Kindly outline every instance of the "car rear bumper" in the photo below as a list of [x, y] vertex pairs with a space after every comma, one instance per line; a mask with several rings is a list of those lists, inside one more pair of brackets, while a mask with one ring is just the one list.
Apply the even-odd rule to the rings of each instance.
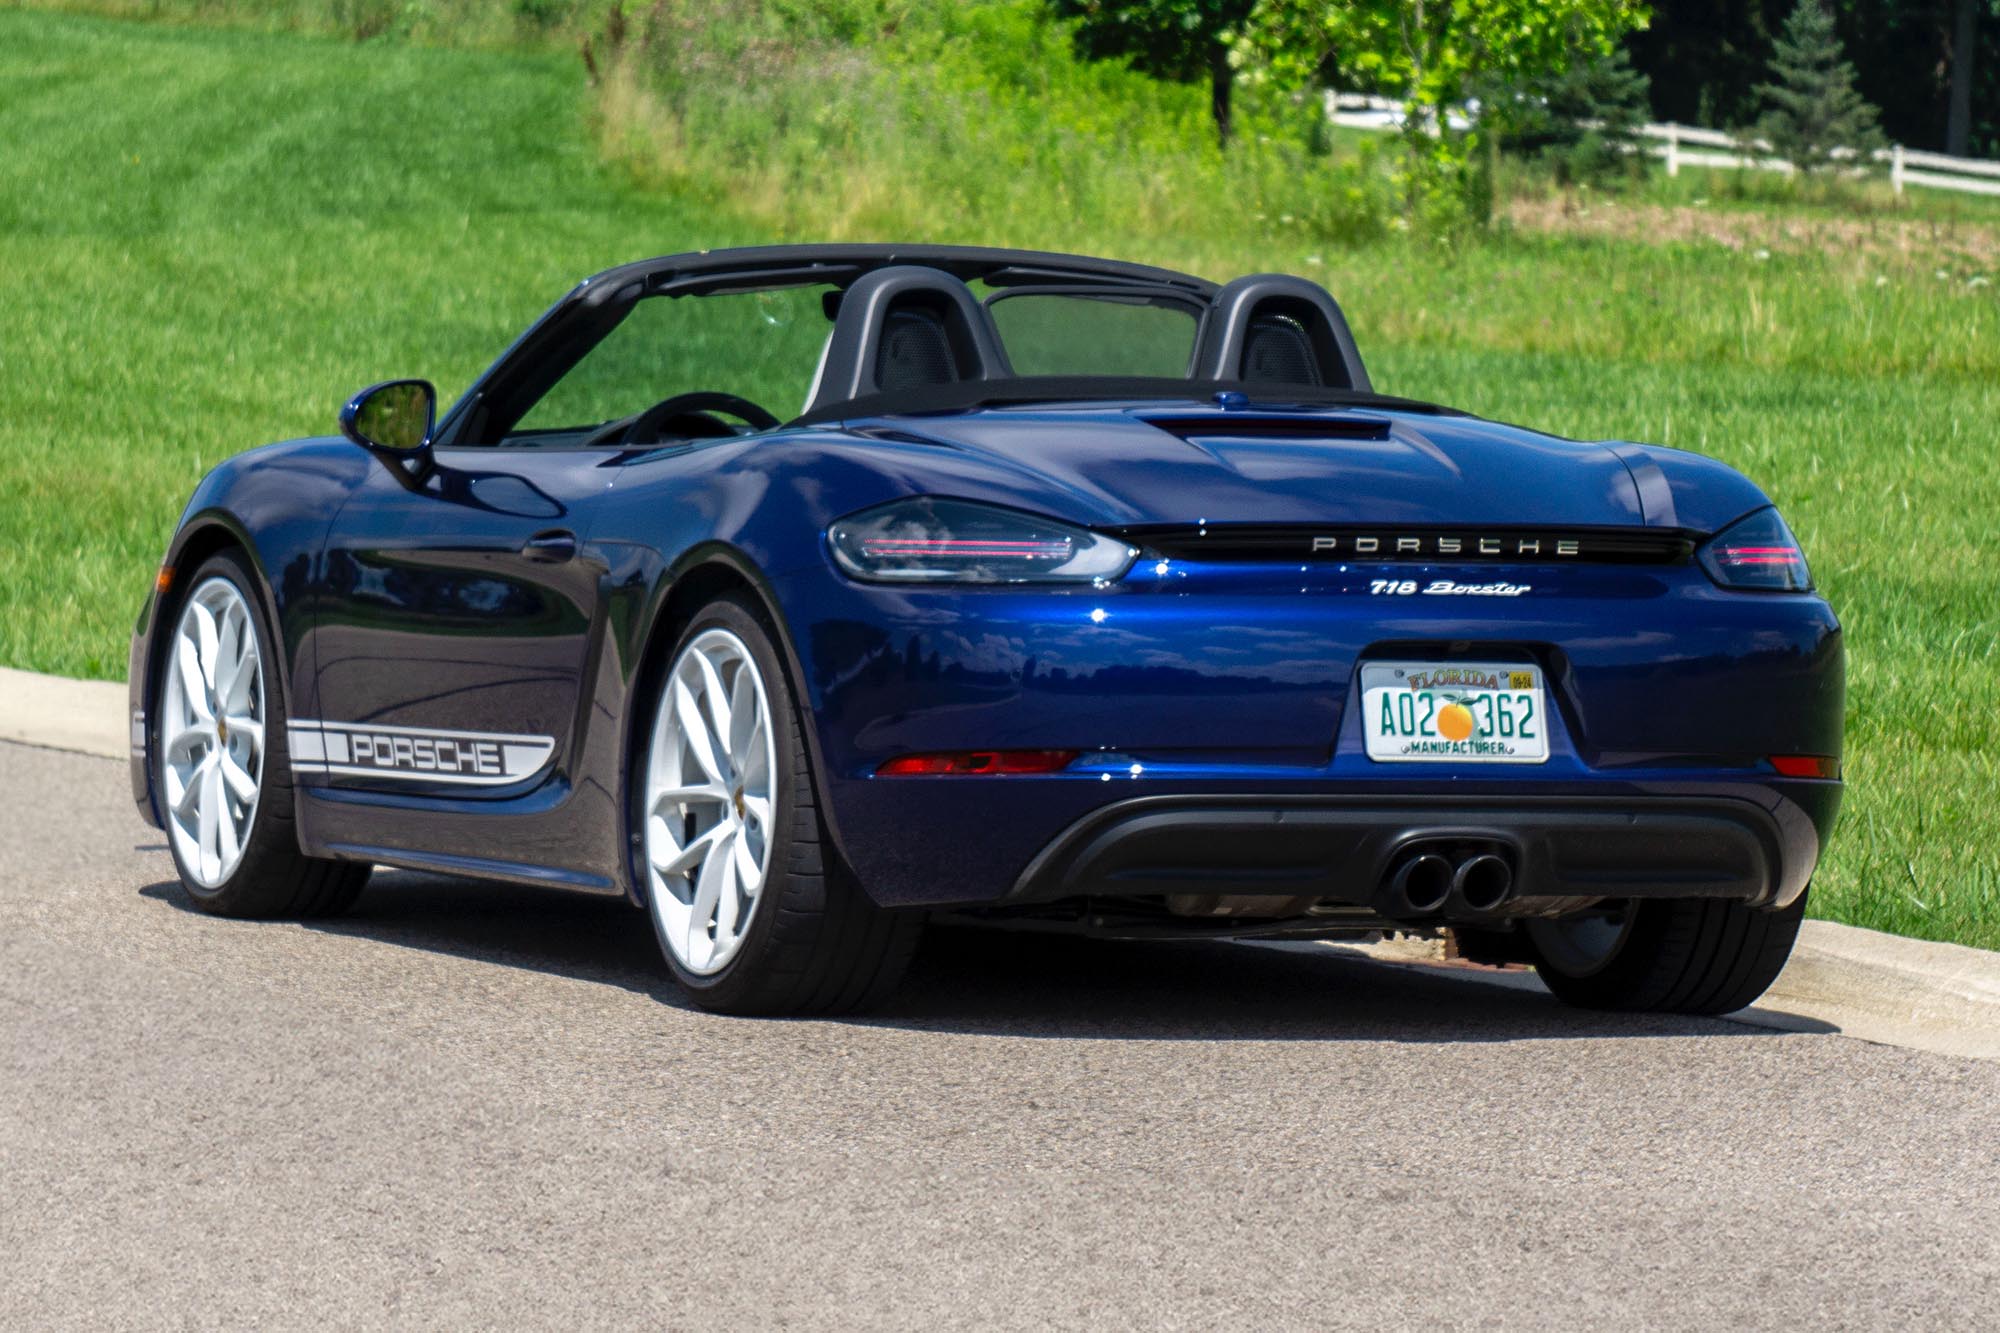
[[1139, 797], [1103, 807], [1073, 824], [1042, 850], [1020, 875], [1005, 899], [1010, 905], [1096, 895], [1232, 894], [1307, 896], [1364, 906], [1378, 902], [1396, 864], [1424, 846], [1461, 844], [1494, 851], [1510, 863], [1517, 898], [1703, 897], [1736, 900], [1759, 906], [1789, 904], [1803, 891], [1817, 853], [1816, 839], [1788, 838], [1777, 817], [1753, 801], [1735, 797], [1655, 797], [1642, 801], [1577, 798], [1347, 797]]
[[891, 907], [1001, 905], [1097, 894], [1140, 896], [1185, 893], [1321, 896], [1332, 901], [1369, 903], [1397, 858], [1415, 844], [1438, 841], [1496, 846], [1512, 860], [1519, 897], [1717, 897], [1776, 907], [1794, 901], [1810, 880], [1835, 823], [1843, 784], [1805, 779], [1719, 780], [1659, 773], [1642, 780], [1397, 782], [1190, 782], [1166, 778], [1094, 779], [1063, 773], [1046, 777], [868, 779], [833, 783], [844, 854], [873, 899]]
[[[1318, 589], [1281, 593], [1252, 571], [1196, 571], [1186, 583], [1249, 589], [1176, 594], [1168, 574], [1103, 589], [926, 590], [862, 586], [822, 570], [803, 571], [778, 586], [814, 730], [825, 808], [842, 853], [870, 894], [885, 905], [991, 905], [1069, 892], [1183, 892], [1167, 886], [1175, 858], [1256, 894], [1274, 872], [1320, 878], [1334, 895], [1371, 889], [1403, 834], [1471, 819], [1517, 856], [1525, 894], [1535, 882], [1619, 884], [1622, 897], [1652, 892], [1783, 904], [1804, 888], [1832, 831], [1840, 783], [1780, 776], [1769, 757], [1840, 755], [1844, 669], [1839, 624], [1819, 597], [1723, 593], [1696, 569], [1538, 571], [1548, 596], [1504, 606], [1466, 598], [1446, 608]], [[1536, 764], [1376, 762], [1364, 752], [1359, 675], [1368, 660], [1519, 661], [1539, 666], [1548, 685], [1549, 756]], [[1078, 751], [1074, 768], [1044, 776], [878, 776], [895, 755], [989, 749]]]

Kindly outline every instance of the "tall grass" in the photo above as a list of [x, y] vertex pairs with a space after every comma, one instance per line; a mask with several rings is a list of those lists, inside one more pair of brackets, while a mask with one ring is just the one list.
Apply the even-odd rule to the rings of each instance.
[[775, 231], [845, 238], [892, 233], [995, 242], [1062, 235], [1096, 224], [1130, 241], [1185, 236], [1246, 240], [1291, 232], [1346, 242], [1377, 238], [1390, 227], [1392, 182], [1377, 163], [1382, 144], [1354, 142], [1339, 149], [1300, 130], [1309, 113], [1301, 103], [1242, 98], [1240, 142], [1227, 154], [1216, 143], [1203, 94], [1149, 80], [1119, 66], [1076, 60], [1067, 33], [1034, 0], [928, 7], [853, 0], [660, 0], [628, 22], [611, 24], [592, 43], [600, 141], [606, 153], [648, 184], [704, 191]]
[[[1784, 224], [1730, 246], [1680, 224], [1691, 206], [1589, 236], [1507, 227], [1482, 243], [1446, 249], [1342, 226], [1287, 200], [1335, 187], [1362, 149], [1337, 142], [1323, 159], [1303, 143], [1226, 158], [1209, 145], [1198, 94], [1075, 63], [1023, 4], [999, 4], [897, 21], [889, 6], [735, 11], [727, 58], [691, 59], [688, 44], [731, 16], [686, 0], [656, 14], [694, 25], [670, 51], [645, 47], [639, 14], [614, 48], [600, 11], [531, 38], [525, 51], [429, 48], [380, 37], [358, 44], [297, 0], [298, 24], [331, 36], [167, 28], [0, 10], [0, 78], [10, 139], [0, 158], [0, 662], [115, 679], [136, 599], [194, 480], [222, 456], [270, 438], [327, 430], [340, 397], [373, 378], [424, 373], [452, 394], [572, 279], [634, 256], [721, 244], [834, 236], [991, 241], [1098, 251], [1223, 276], [1273, 268], [1317, 275], [1342, 297], [1381, 387], [1577, 435], [1654, 440], [1707, 452], [1749, 471], [1787, 511], [1848, 631], [1850, 686], [1847, 813], [1816, 890], [1815, 911], [1862, 924], [2000, 947], [2000, 591], [2000, 468], [2000, 275], [1979, 266], [1991, 233], [1960, 222], [1937, 244], [1808, 227], [1767, 199], [1741, 225]], [[571, 41], [588, 34], [603, 83], [592, 91]], [[863, 47], [830, 23], [843, 15], [874, 25]], [[433, 38], [478, 45], [471, 26]]]

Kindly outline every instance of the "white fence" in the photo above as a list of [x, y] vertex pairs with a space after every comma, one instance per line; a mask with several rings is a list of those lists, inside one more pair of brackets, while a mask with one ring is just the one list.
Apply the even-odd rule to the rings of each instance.
[[[1769, 154], [1771, 146], [1761, 141], [1747, 141], [1728, 133], [1671, 123], [1642, 125], [1638, 132], [1648, 141], [1644, 152], [1663, 161], [1668, 175], [1677, 175], [1682, 166], [1767, 170], [1791, 174], [1793, 164]], [[1899, 144], [1872, 154], [1873, 162], [1886, 164], [1892, 188], [1899, 195], [1912, 186], [2000, 197], [2000, 162], [1950, 156], [1905, 148]], [[1327, 95], [1329, 118], [1343, 127], [1386, 132], [1401, 128], [1406, 105], [1392, 99], [1344, 93]], [[1447, 113], [1447, 122], [1455, 129], [1468, 128], [1469, 119], [1455, 109]], [[1853, 160], [1853, 151], [1837, 150], [1835, 156]]]

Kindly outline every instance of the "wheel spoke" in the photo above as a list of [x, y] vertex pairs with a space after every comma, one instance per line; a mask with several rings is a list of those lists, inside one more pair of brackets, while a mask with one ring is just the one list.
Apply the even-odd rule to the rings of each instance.
[[218, 627], [218, 642], [213, 673], [215, 693], [218, 699], [223, 698], [233, 687], [241, 666], [244, 648], [236, 606], [232, 604], [224, 608]]
[[770, 803], [768, 798], [746, 792], [743, 797], [743, 806], [751, 821], [769, 837]]
[[197, 745], [209, 742], [214, 734], [205, 727], [199, 726], [189, 726], [178, 732], [166, 743], [165, 754], [170, 761], [176, 756], [188, 753]]
[[[718, 949], [730, 948], [737, 930], [741, 900], [747, 892], [754, 892], [741, 883], [740, 869], [734, 869], [719, 893], [716, 914], [715, 938]], [[734, 849], [742, 848], [743, 840], [740, 834], [734, 841]]]
[[227, 750], [222, 750], [218, 756], [220, 770], [230, 790], [234, 792], [238, 799], [247, 805], [255, 798], [257, 791], [256, 780], [235, 759]]
[[760, 786], [768, 783], [769, 775], [765, 749], [766, 728], [764, 719], [760, 713], [738, 753], [743, 756], [742, 775], [746, 784]]
[[674, 836], [667, 820], [655, 816], [649, 823], [649, 860], [655, 870], [663, 876], [686, 873], [704, 861], [712, 847], [730, 831], [727, 823], [719, 823], [691, 840], [683, 847]]
[[208, 871], [211, 861], [218, 873], [221, 867], [218, 820], [224, 817], [219, 764], [209, 763], [203, 766], [198, 797], [198, 835], [197, 842], [204, 870]]
[[696, 652], [691, 654], [703, 682], [703, 697], [707, 701], [706, 718], [712, 743], [723, 747], [726, 752], [731, 731], [731, 707], [715, 665], [705, 653]]
[[749, 848], [747, 837], [740, 834], [734, 840], [732, 851], [736, 880], [746, 895], [753, 895], [761, 888], [762, 872]]
[[[202, 787], [206, 780], [209, 768], [215, 763], [212, 753], [199, 763], [183, 778], [170, 764], [166, 769], [169, 803], [175, 814], [185, 818], [193, 812], [200, 798]], [[175, 791], [176, 784], [180, 790]]]
[[691, 691], [683, 680], [676, 678], [673, 685], [675, 710], [682, 735], [700, 767], [710, 780], [719, 785], [726, 782], [715, 752], [706, 721]]
[[195, 600], [190, 607], [193, 616], [197, 637], [198, 658], [203, 680], [211, 691], [217, 687], [216, 676], [219, 652], [218, 629], [213, 614], [199, 602]]
[[704, 783], [699, 785], [669, 787], [656, 790], [652, 796], [652, 807], [649, 813], [660, 814], [663, 809], [674, 809], [694, 803], [709, 803], [722, 804], [727, 802], [728, 794], [720, 785], [713, 783]]
[[747, 747], [761, 720], [753, 672], [747, 663], [737, 673], [731, 687], [730, 710], [730, 729], [727, 742], [739, 772], [745, 771]]
[[181, 690], [187, 710], [199, 721], [204, 724], [212, 722], [213, 714], [207, 702], [207, 683], [203, 675], [196, 643], [184, 633], [178, 639], [176, 650], [176, 664], [180, 678]]
[[243, 628], [238, 652], [231, 667], [228, 684], [218, 689], [218, 698], [222, 707], [231, 712], [240, 713], [248, 709], [252, 689], [259, 676], [257, 651], [254, 638], [246, 622]]
[[223, 792], [218, 783], [217, 798], [219, 809], [216, 817], [218, 840], [219, 866], [225, 868], [231, 866], [239, 857], [241, 848], [234, 815], [228, 808]]
[[700, 928], [706, 928], [715, 918], [720, 898], [725, 890], [733, 892], [733, 865], [728, 844], [730, 836], [726, 835], [715, 843], [703, 862], [696, 878], [695, 891], [691, 908], [693, 923]]
[[[731, 861], [726, 848], [721, 848], [702, 862], [689, 915], [687, 942], [688, 957], [692, 961], [696, 955], [696, 943], [707, 938], [708, 929], [716, 914], [719, 901], [724, 890], [734, 893], [733, 885], [726, 882], [732, 878]], [[722, 947], [723, 941], [719, 936], [711, 946], [712, 950]]]

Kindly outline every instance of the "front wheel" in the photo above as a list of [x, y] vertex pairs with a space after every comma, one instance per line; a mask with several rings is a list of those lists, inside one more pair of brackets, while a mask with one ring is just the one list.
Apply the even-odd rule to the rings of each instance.
[[351, 905], [370, 876], [371, 866], [306, 857], [299, 851], [294, 822], [294, 792], [289, 765], [284, 697], [275, 676], [274, 641], [255, 595], [257, 579], [242, 554], [230, 549], [211, 557], [195, 572], [181, 601], [153, 696], [151, 754], [164, 831], [182, 882], [196, 907], [211, 914], [238, 917], [299, 917], [337, 914]]
[[845, 873], [826, 840], [800, 717], [770, 632], [750, 603], [727, 597], [707, 606], [681, 635], [661, 683], [642, 764], [639, 810], [648, 904], [664, 955], [682, 988], [703, 1008], [730, 1013], [842, 1012], [865, 1006], [894, 988], [914, 948], [922, 917], [878, 908]]
[[1776, 979], [1789, 958], [1805, 911], [1806, 894], [1788, 907], [1772, 911], [1720, 900], [1629, 900], [1608, 911], [1527, 923], [1526, 932], [1539, 976], [1558, 998], [1581, 1007], [1713, 1015], [1732, 1012], [1753, 1003]]

